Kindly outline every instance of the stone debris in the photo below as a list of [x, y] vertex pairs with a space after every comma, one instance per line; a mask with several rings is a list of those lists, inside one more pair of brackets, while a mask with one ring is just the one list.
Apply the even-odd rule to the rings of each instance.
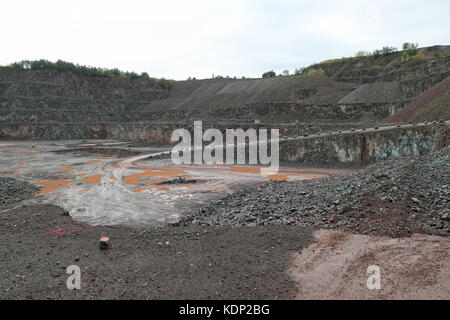
[[273, 224], [291, 224], [333, 229], [340, 228], [364, 234], [395, 236], [408, 236], [415, 232], [442, 235], [450, 235], [449, 217], [450, 213], [450, 147], [444, 149], [424, 157], [406, 157], [380, 162], [361, 169], [318, 179], [289, 182], [272, 181], [260, 186], [248, 188], [227, 196], [181, 219], [176, 225], [251, 226]]
[[31, 197], [37, 193], [40, 189], [35, 186], [26, 182], [10, 177], [0, 177], [0, 208], [8, 207], [15, 203], [19, 202], [23, 200]]

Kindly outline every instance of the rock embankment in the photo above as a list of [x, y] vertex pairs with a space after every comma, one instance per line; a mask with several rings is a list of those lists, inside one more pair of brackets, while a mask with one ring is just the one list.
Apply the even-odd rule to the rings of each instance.
[[413, 233], [422, 233], [442, 235], [450, 235], [450, 146], [439, 151], [424, 157], [407, 157], [381, 162], [358, 170], [319, 179], [290, 182], [270, 182], [261, 186], [249, 188], [230, 195], [207, 206], [182, 219], [178, 224], [185, 225], [190, 224], [228, 226], [237, 226], [279, 224], [291, 224], [333, 229], [339, 228], [358, 233], [376, 235], [383, 235], [395, 237], [407, 236]]

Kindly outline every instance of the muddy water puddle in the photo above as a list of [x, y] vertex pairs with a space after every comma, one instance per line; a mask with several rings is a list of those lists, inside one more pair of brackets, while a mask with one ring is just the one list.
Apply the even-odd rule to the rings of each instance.
[[[316, 178], [341, 172], [343, 170], [319, 169], [280, 168], [277, 174], [266, 176], [260, 174], [260, 167], [255, 166], [203, 165], [174, 165], [168, 160], [149, 160], [150, 157], [168, 149], [153, 147], [145, 147], [121, 149], [129, 142], [103, 141], [87, 141], [82, 144], [78, 141], [42, 142], [17, 142], [0, 144], [0, 174], [13, 175], [17, 178], [34, 184], [40, 188], [33, 199], [26, 201], [31, 204], [54, 204], [68, 210], [73, 219], [93, 225], [110, 225], [121, 224], [135, 226], [159, 225], [178, 221], [180, 217], [204, 205], [242, 188], [266, 182], [270, 180], [291, 181]], [[97, 146], [88, 149], [87, 145]]]

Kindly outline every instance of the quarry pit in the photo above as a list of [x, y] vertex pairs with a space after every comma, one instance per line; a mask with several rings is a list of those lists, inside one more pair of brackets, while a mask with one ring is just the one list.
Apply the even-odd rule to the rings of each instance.
[[[450, 89], [448, 45], [423, 48], [423, 58], [402, 61], [400, 51], [381, 58], [344, 59], [311, 66], [317, 73], [256, 79], [219, 78], [168, 82], [168, 86], [152, 78], [96, 77], [70, 71], [0, 67], [0, 268], [4, 274], [0, 281], [0, 297], [8, 299], [405, 299], [448, 299], [450, 295], [449, 271], [450, 251], [450, 129], [448, 95]], [[204, 129], [279, 129], [280, 167], [275, 175], [260, 174], [263, 166], [243, 164], [223, 165], [173, 165], [169, 155], [173, 145], [170, 134], [179, 127], [193, 133], [194, 121], [203, 121]], [[82, 269], [82, 290], [68, 290], [66, 286], [66, 268], [75, 264]], [[381, 289], [372, 291], [367, 288], [367, 268], [374, 265], [381, 267]], [[99, 249], [99, 238], [111, 239], [106, 251]]]

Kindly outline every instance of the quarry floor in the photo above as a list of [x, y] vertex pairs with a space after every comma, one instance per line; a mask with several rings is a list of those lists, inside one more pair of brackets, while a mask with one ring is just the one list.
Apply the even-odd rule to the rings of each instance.
[[[0, 211], [0, 298], [5, 299], [334, 299], [450, 299], [450, 238], [416, 234], [404, 239], [353, 234], [339, 230], [317, 230], [300, 226], [274, 225], [248, 227], [172, 226], [167, 225], [195, 208], [243, 187], [273, 179], [289, 180], [317, 178], [330, 174], [339, 174], [343, 170], [282, 168], [276, 177], [260, 176], [258, 167], [220, 166], [199, 168], [194, 166], [177, 167], [160, 160], [149, 160], [147, 156], [167, 149], [135, 146], [128, 147], [128, 142], [96, 141], [82, 142], [0, 142], [0, 171], [43, 188], [32, 198]], [[66, 285], [67, 278], [66, 267], [77, 264], [81, 270], [81, 290], [69, 290]], [[370, 264], [381, 267], [381, 289], [369, 290], [366, 285]], [[108, 250], [99, 250], [99, 238], [109, 236], [112, 244]], [[164, 183], [179, 175], [186, 179], [173, 184]]]

